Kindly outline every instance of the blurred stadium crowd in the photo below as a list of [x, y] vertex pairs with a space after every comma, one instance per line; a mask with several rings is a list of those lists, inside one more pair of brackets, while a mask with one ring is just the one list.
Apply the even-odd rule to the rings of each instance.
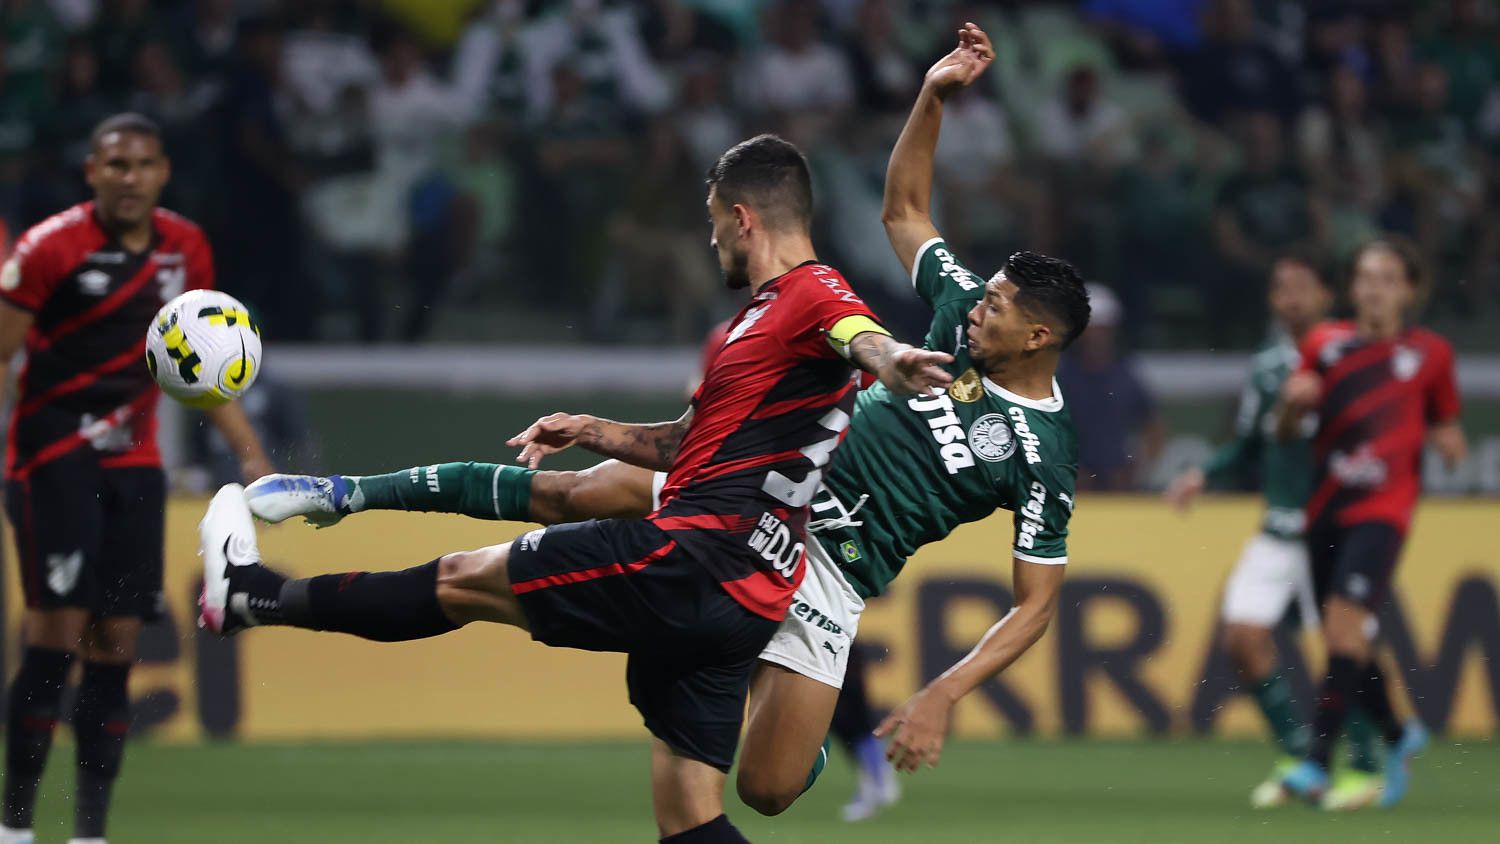
[[906, 279], [885, 246], [878, 213], [886, 158], [926, 66], [946, 49], [956, 23], [973, 18], [995, 35], [1000, 58], [989, 84], [952, 102], [938, 156], [940, 224], [971, 266], [995, 266], [1019, 246], [1064, 255], [1117, 291], [1126, 343], [1153, 348], [1251, 347], [1264, 336], [1263, 282], [1273, 257], [1292, 250], [1337, 265], [1362, 239], [1379, 230], [1403, 231], [1419, 243], [1439, 279], [1433, 314], [1495, 340], [1500, 214], [1500, 16], [1491, 0], [1399, 1], [1166, 0], [1059, 3], [929, 0], [5, 0], [0, 70], [0, 213], [10, 235], [85, 195], [77, 175], [94, 122], [125, 107], [160, 120], [177, 170], [165, 203], [204, 223], [217, 247], [222, 286], [256, 306], [271, 338], [360, 341], [428, 339], [693, 341], [730, 308], [707, 246], [701, 188], [704, 170], [725, 147], [755, 131], [778, 130], [808, 151], [818, 183], [820, 249], [899, 325]]

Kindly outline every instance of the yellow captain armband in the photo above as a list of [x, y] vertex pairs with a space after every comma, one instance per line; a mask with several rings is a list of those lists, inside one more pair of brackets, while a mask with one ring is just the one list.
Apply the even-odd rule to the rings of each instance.
[[849, 346], [855, 337], [862, 333], [871, 332], [887, 336], [892, 336], [890, 332], [873, 319], [865, 315], [852, 315], [840, 319], [827, 333], [827, 339], [832, 348], [847, 360], [850, 356]]

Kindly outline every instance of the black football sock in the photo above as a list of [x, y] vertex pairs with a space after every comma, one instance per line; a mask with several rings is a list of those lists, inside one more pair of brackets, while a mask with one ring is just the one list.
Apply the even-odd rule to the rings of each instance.
[[280, 623], [315, 630], [347, 633], [376, 641], [395, 642], [433, 637], [458, 628], [442, 611], [437, 596], [438, 560], [397, 572], [353, 572], [286, 581], [280, 588], [279, 605]]
[[37, 790], [48, 757], [59, 712], [60, 700], [74, 656], [72, 652], [30, 647], [23, 653], [21, 666], [10, 690], [7, 715], [3, 824], [11, 829], [28, 829], [32, 827], [32, 818]]
[[112, 790], [121, 769], [129, 726], [128, 679], [130, 664], [86, 662], [73, 713], [73, 724], [77, 745], [76, 753], [77, 769], [75, 809], [75, 838], [103, 838]]
[[748, 840], [735, 828], [724, 813], [712, 820], [699, 826], [660, 839], [660, 844], [749, 844]]
[[1403, 727], [1394, 712], [1385, 678], [1377, 664], [1371, 662], [1361, 676], [1362, 681], [1356, 692], [1357, 701], [1387, 743], [1393, 744], [1399, 741], [1403, 733]]
[[1320, 692], [1314, 717], [1312, 746], [1309, 752], [1310, 759], [1327, 769], [1334, 745], [1338, 740], [1351, 699], [1360, 682], [1362, 672], [1358, 663], [1352, 658], [1341, 656], [1331, 656], [1328, 663], [1328, 671]]

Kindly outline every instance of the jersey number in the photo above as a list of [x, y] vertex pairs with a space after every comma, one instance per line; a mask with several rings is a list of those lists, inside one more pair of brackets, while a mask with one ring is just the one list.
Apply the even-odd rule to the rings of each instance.
[[812, 466], [802, 481], [794, 481], [779, 472], [773, 471], [769, 472], [762, 488], [764, 492], [791, 507], [803, 507], [812, 500], [822, 479], [822, 470], [829, 460], [851, 420], [850, 416], [841, 409], [833, 408], [819, 420], [819, 426], [830, 432], [828, 436], [801, 449], [801, 453], [811, 462]]

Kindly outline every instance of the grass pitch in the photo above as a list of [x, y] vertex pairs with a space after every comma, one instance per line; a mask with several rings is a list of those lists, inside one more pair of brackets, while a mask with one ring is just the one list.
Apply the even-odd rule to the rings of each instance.
[[[760, 818], [730, 797], [730, 815], [753, 842], [879, 843], [1020, 842], [1031, 844], [1298, 842], [1472, 842], [1494, 840], [1500, 827], [1500, 743], [1438, 743], [1416, 762], [1413, 792], [1399, 809], [1330, 816], [1300, 807], [1257, 813], [1247, 807], [1248, 790], [1270, 769], [1271, 752], [1262, 744], [1200, 741], [1138, 742], [1015, 742], [962, 742], [949, 747], [939, 767], [906, 779], [903, 802], [872, 821], [850, 826], [838, 820], [837, 810], [852, 789], [848, 760], [835, 758], [814, 790], [781, 818]], [[258, 844], [266, 842], [359, 842], [366, 844], [425, 842], [654, 842], [648, 799], [645, 743], [559, 744], [385, 742], [362, 744], [167, 746], [140, 744], [130, 748], [110, 830], [111, 842]], [[58, 746], [35, 824], [41, 844], [65, 841], [70, 830], [71, 746]]]

